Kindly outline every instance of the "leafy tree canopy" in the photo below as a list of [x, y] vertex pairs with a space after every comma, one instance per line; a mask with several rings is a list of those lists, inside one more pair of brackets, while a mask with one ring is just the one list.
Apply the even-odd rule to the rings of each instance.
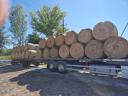
[[40, 39], [41, 39], [39, 35], [38, 36], [37, 32], [33, 32], [33, 33], [28, 35], [28, 43], [38, 44]]
[[61, 34], [65, 33], [65, 30], [62, 30], [67, 28], [62, 28], [62, 20], [64, 19], [65, 15], [65, 13], [61, 11], [61, 9], [57, 6], [52, 7], [54, 8], [47, 7], [49, 6], [44, 6], [43, 8], [35, 12], [31, 12], [30, 14], [32, 21], [31, 19], [31, 23], [32, 27], [35, 31], [43, 33], [45, 35], [47, 36], [45, 37], [48, 37], [52, 35]]
[[27, 24], [26, 19], [25, 21], [26, 16], [25, 12], [22, 6], [21, 5], [17, 5], [17, 6], [11, 8], [10, 17], [9, 15], [10, 23], [10, 30], [13, 36], [13, 38], [12, 39], [16, 41], [14, 42], [20, 45], [25, 43], [26, 41], [26, 36]]

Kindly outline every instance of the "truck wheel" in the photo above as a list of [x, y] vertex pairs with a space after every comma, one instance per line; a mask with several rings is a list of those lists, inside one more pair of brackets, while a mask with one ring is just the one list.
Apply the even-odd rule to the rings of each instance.
[[56, 70], [56, 64], [50, 63], [52, 64], [48, 64], [48, 66], [49, 70], [53, 72], [54, 71]]
[[66, 71], [66, 66], [63, 64], [58, 64], [58, 66], [57, 67], [59, 72], [61, 73], [65, 73]]

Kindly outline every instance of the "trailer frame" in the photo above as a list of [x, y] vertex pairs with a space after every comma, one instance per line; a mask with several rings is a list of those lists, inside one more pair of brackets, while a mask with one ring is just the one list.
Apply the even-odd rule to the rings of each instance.
[[[43, 63], [47, 64], [47, 68], [51, 71], [59, 71], [61, 73], [65, 73], [65, 72], [73, 70], [74, 71], [79, 71], [83, 70], [86, 71], [90, 71], [91, 74], [102, 74], [112, 76], [117, 76], [118, 74], [121, 70], [121, 66], [128, 66], [128, 59], [108, 59], [110, 58], [104, 59], [92, 59], [84, 58], [80, 59], [70, 58], [42, 58], [36, 59], [38, 58], [35, 58], [31, 59], [20, 59], [12, 60], [11, 64], [22, 64], [23, 67], [27, 67], [31, 64], [33, 64], [37, 66], [41, 63]], [[109, 70], [106, 72], [102, 72], [96, 70], [100, 69], [102, 68], [104, 70]], [[91, 69], [92, 67], [92, 71]], [[115, 73], [112, 73], [113, 72]]]

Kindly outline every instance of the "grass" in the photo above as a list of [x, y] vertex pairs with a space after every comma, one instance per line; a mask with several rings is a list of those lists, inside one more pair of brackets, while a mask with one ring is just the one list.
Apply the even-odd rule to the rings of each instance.
[[11, 60], [11, 56], [0, 56], [0, 60]]

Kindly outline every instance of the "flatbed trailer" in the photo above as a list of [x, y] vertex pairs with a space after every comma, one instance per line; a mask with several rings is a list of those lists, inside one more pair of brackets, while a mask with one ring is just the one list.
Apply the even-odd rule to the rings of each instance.
[[66, 58], [42, 58], [36, 59], [36, 58], [34, 59], [20, 59], [12, 60], [11, 64], [22, 64], [23, 67], [27, 67], [31, 64], [35, 64], [37, 67], [40, 63], [44, 63], [47, 64], [47, 68], [51, 71], [57, 71], [61, 73], [65, 73], [65, 72], [73, 70], [74, 71], [78, 71], [87, 73], [96, 74], [100, 74], [105, 75], [114, 76], [118, 77], [120, 72], [120, 74], [125, 74], [126, 76], [124, 77], [128, 78], [128, 59], [88, 59], [86, 58], [82, 59]]

